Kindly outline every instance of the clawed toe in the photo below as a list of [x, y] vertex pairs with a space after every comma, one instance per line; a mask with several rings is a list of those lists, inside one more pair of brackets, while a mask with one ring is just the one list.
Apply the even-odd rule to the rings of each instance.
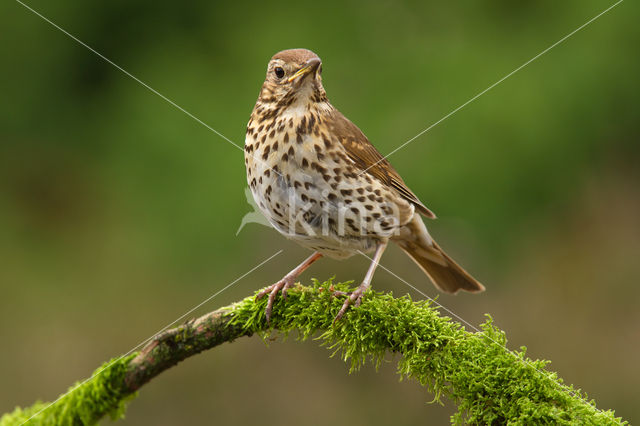
[[333, 291], [334, 296], [348, 296], [340, 310], [334, 319], [334, 323], [340, 320], [351, 304], [355, 307], [359, 307], [362, 301], [362, 297], [364, 293], [368, 287], [359, 286], [356, 290], [351, 292]]
[[262, 298], [268, 294], [269, 295], [265, 312], [267, 323], [271, 323], [270, 322], [271, 315], [274, 303], [278, 293], [281, 292], [284, 299], [286, 299], [288, 290], [295, 282], [295, 277], [285, 276], [283, 279], [272, 285], [264, 289], [256, 295], [256, 301]]

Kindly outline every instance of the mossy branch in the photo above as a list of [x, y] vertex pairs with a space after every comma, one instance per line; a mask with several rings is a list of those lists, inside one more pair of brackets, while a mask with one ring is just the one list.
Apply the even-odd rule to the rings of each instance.
[[608, 425], [628, 424], [609, 411], [600, 411], [581, 391], [564, 384], [556, 374], [545, 369], [547, 361], [526, 359], [524, 351], [513, 352], [506, 349], [504, 333], [492, 325], [490, 318], [477, 333], [469, 332], [425, 301], [413, 302], [408, 296], [396, 298], [389, 294], [369, 292], [359, 308], [350, 310], [340, 322], [332, 323], [343, 301], [331, 296], [331, 289], [348, 290], [345, 284], [332, 285], [330, 281], [321, 285], [317, 282], [311, 287], [296, 286], [285, 300], [279, 298], [274, 308], [270, 326], [264, 320], [265, 300], [256, 301], [250, 297], [159, 334], [137, 353], [113, 360], [96, 371], [91, 378], [79, 384], [49, 407], [47, 403], [38, 403], [26, 409], [18, 409], [0, 418], [0, 426], [19, 425], [27, 421], [31, 425], [65, 425], [94, 424], [107, 413], [116, 419], [124, 413], [124, 404], [135, 396], [138, 389], [154, 377], [186, 358], [234, 339], [256, 333], [267, 336], [275, 329], [285, 334], [295, 330], [303, 340], [318, 334], [321, 341], [356, 369], [369, 358], [377, 367], [388, 352], [403, 354], [397, 369], [401, 376], [415, 379], [439, 399], [444, 396], [457, 403], [459, 410], [452, 418], [452, 423], [489, 424], [579, 424]]

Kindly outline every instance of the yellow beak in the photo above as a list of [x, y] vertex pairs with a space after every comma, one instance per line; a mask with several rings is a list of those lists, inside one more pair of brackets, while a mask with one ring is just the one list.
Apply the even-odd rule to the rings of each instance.
[[291, 82], [306, 75], [314, 72], [318, 69], [321, 64], [320, 58], [313, 58], [308, 60], [304, 67], [299, 70], [293, 75], [287, 79], [287, 82]]

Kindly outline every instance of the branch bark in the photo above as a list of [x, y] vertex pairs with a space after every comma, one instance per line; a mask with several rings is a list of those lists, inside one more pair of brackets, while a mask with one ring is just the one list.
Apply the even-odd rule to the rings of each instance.
[[187, 358], [226, 342], [231, 342], [239, 337], [250, 336], [254, 333], [244, 328], [241, 324], [229, 324], [233, 317], [229, 312], [229, 308], [222, 308], [179, 326], [165, 331], [156, 336], [140, 350], [136, 356], [130, 361], [124, 381], [125, 392], [134, 392], [157, 375], [170, 368]]

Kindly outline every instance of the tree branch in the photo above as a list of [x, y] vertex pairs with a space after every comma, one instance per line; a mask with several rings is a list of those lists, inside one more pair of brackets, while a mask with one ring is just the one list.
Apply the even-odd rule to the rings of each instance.
[[[52, 404], [37, 403], [25, 410], [18, 408], [0, 419], [0, 426], [19, 425], [28, 420], [30, 424], [94, 424], [107, 413], [116, 418], [123, 414], [125, 402], [133, 398], [140, 387], [162, 372], [191, 356], [237, 338], [259, 333], [266, 337], [275, 329], [285, 334], [295, 330], [303, 340], [318, 334], [326, 345], [351, 363], [351, 370], [357, 369], [369, 358], [378, 366], [388, 352], [402, 353], [398, 368], [400, 376], [414, 378], [439, 398], [448, 397], [458, 405], [459, 411], [452, 418], [452, 423], [499, 424], [514, 422], [525, 424], [627, 424], [610, 411], [601, 411], [578, 390], [562, 383], [556, 374], [545, 369], [547, 361], [526, 359], [524, 351], [514, 352], [507, 350], [505, 334], [493, 326], [490, 319], [482, 327], [482, 332], [471, 333], [449, 318], [440, 316], [438, 310], [425, 301], [414, 302], [408, 297], [394, 298], [389, 294], [368, 292], [360, 308], [349, 310], [342, 320], [333, 325], [333, 319], [343, 302], [331, 295], [334, 286], [329, 282], [322, 285], [316, 282], [313, 287], [298, 287], [289, 292], [287, 300], [279, 298], [274, 307], [270, 326], [264, 318], [265, 300], [255, 301], [253, 297], [215, 311], [158, 335], [135, 354], [110, 361], [97, 370], [88, 380], [76, 385]], [[337, 284], [335, 290], [349, 290], [345, 284]]]
[[240, 324], [229, 324], [234, 317], [227, 308], [222, 308], [175, 328], [166, 331], [158, 335], [150, 342], [130, 361], [125, 377], [124, 384], [126, 391], [133, 392], [162, 372], [189, 357], [226, 342], [230, 342], [239, 337], [252, 335], [253, 331], [248, 330]]

